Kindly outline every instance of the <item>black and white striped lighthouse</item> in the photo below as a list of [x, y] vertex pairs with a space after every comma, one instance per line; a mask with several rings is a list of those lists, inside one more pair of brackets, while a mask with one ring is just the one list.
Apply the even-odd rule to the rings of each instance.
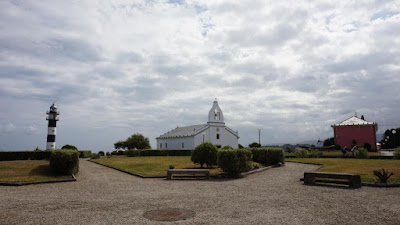
[[53, 150], [57, 147], [55, 146], [56, 134], [56, 121], [60, 120], [59, 119], [58, 117], [59, 113], [57, 110], [57, 108], [54, 103], [53, 103], [50, 108], [50, 111], [47, 112], [47, 115], [46, 120], [48, 120], [48, 127], [47, 144], [46, 149], [49, 150]]

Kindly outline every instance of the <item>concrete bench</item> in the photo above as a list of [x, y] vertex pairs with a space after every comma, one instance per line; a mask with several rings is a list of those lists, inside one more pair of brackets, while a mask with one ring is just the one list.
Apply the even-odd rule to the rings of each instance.
[[169, 169], [167, 173], [167, 179], [170, 180], [172, 178], [173, 174], [181, 174], [194, 175], [198, 174], [205, 175], [208, 180], [209, 178], [209, 174], [210, 174], [208, 169]]
[[[361, 180], [360, 175], [353, 174], [339, 173], [334, 173], [314, 172], [305, 172], [304, 175], [304, 184], [313, 185], [317, 183], [325, 183], [334, 184], [349, 185], [350, 188], [360, 188], [361, 186]], [[318, 178], [324, 178], [322, 179], [316, 179]]]

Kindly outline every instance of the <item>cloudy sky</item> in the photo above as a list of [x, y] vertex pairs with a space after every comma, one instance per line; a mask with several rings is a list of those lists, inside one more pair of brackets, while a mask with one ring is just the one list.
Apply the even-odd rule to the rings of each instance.
[[46, 111], [54, 100], [60, 111], [60, 120], [57, 126], [57, 147], [67, 144], [76, 145], [79, 149], [112, 150], [114, 142], [124, 139], [137, 131], [148, 137], [155, 148], [155, 138], [177, 126], [205, 123], [214, 98], [218, 98], [228, 126], [240, 133], [239, 143], [245, 145], [258, 139], [257, 128], [261, 128], [261, 144], [288, 143], [322, 139], [333, 136], [332, 124], [337, 123], [357, 113], [380, 125], [378, 134], [392, 127], [400, 127], [400, 1], [253, 1], [196, 1], [174, 0], [169, 1], [79, 0], [64, 1], [1, 0], [0, 8], [0, 150], [19, 150], [45, 148], [47, 131]]

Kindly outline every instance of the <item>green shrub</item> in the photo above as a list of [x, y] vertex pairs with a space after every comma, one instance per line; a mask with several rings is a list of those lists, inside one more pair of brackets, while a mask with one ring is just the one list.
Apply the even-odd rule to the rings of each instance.
[[308, 152], [307, 150], [302, 148], [303, 149], [297, 150], [295, 150], [294, 153], [297, 158], [307, 158], [308, 156]]
[[100, 154], [96, 153], [92, 153], [91, 155], [91, 159], [99, 159], [100, 158]]
[[251, 148], [257, 148], [261, 147], [261, 144], [257, 143], [258, 142], [253, 142], [254, 143], [250, 143], [248, 146]]
[[76, 146], [71, 145], [67, 144], [68, 145], [64, 145], [61, 149], [66, 150], [78, 150]]
[[363, 149], [364, 147], [367, 151], [371, 151], [371, 144], [367, 143], [364, 143], [363, 145]]
[[394, 152], [394, 154], [393, 154], [395, 159], [400, 159], [400, 149], [396, 149]]
[[70, 150], [56, 150], [52, 152], [50, 159], [50, 166], [52, 170], [59, 174], [66, 174], [64, 175], [76, 174], [79, 170], [79, 155], [78, 151]]
[[97, 153], [101, 156], [105, 156], [105, 155], [104, 151], [100, 151]]
[[387, 180], [393, 175], [395, 174], [392, 172], [389, 173], [389, 171], [385, 171], [383, 168], [381, 172], [381, 170], [374, 170], [373, 172], [375, 177], [376, 176], [378, 178], [381, 183], [387, 183]]
[[169, 169], [174, 169], [174, 165], [169, 165]]
[[27, 159], [36, 160], [42, 160], [46, 159], [46, 160], [50, 159], [51, 155], [51, 151], [15, 151], [11, 152], [0, 152], [0, 161], [5, 161], [24, 160], [29, 160]]
[[280, 163], [284, 164], [285, 162], [285, 158], [284, 153], [282, 148], [254, 148], [250, 150], [253, 156], [253, 161], [258, 162], [264, 164], [268, 166], [271, 165], [275, 165]]
[[313, 158], [320, 158], [323, 154], [323, 152], [313, 149], [315, 150], [310, 151], [308, 155], [308, 157]]
[[251, 151], [244, 149], [239, 149], [235, 150], [229, 149], [223, 149], [218, 151], [218, 166], [231, 177], [236, 177], [240, 175], [240, 173], [248, 171], [251, 169], [251, 163], [252, 155]]
[[106, 152], [106, 156], [109, 157], [111, 157], [111, 153], [110, 152]]
[[362, 159], [366, 159], [370, 156], [368, 156], [368, 151], [366, 149], [362, 148], [359, 148], [354, 151], [354, 156], [357, 158]]
[[202, 168], [205, 163], [207, 166], [216, 165], [217, 163], [217, 154], [218, 150], [216, 146], [209, 142], [205, 142], [197, 146], [192, 153], [191, 160], [194, 164], [199, 163]]
[[79, 158], [90, 158], [92, 154], [93, 153], [89, 150], [80, 150], [79, 153]]
[[232, 149], [234, 149], [230, 146], [228, 145], [224, 146], [221, 148], [225, 150]]
[[140, 155], [140, 151], [138, 150], [129, 150], [125, 151], [125, 154], [129, 157], [141, 156]]

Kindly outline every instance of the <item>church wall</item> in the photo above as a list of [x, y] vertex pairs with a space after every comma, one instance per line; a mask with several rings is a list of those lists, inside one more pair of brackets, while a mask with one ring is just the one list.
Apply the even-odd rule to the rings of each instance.
[[[192, 137], [182, 137], [180, 138], [175, 138], [161, 139], [157, 139], [157, 149], [194, 149], [194, 138]], [[183, 142], [184, 146], [182, 148], [182, 144]], [[160, 142], [162, 146], [161, 148], [160, 147]], [[167, 144], [167, 148], [166, 146], [165, 144]]]
[[[211, 125], [208, 129], [204, 131], [204, 142], [210, 142], [217, 146], [223, 147], [224, 146], [228, 145], [234, 148], [238, 148], [238, 138], [234, 135], [225, 129], [225, 126], [222, 124], [214, 124], [216, 125]], [[202, 143], [203, 143], [203, 132], [201, 133], [196, 135], [194, 139], [194, 143], [196, 147], [198, 145]], [[217, 139], [217, 134], [219, 134], [219, 139]]]

